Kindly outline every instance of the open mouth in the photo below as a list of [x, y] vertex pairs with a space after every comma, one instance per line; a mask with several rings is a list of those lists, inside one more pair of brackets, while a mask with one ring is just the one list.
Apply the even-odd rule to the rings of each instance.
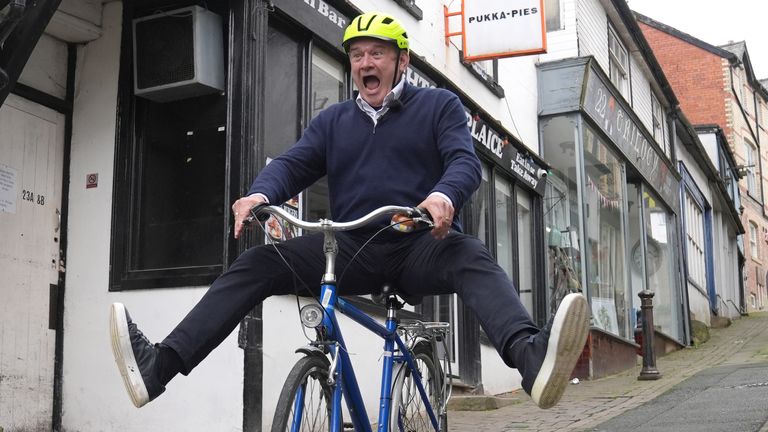
[[366, 89], [370, 91], [375, 90], [380, 86], [380, 81], [378, 77], [374, 76], [370, 75], [372, 76], [367, 76], [363, 77], [363, 83]]

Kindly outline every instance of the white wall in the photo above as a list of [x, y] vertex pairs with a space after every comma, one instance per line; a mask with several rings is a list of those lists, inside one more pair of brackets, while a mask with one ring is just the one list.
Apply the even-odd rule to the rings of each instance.
[[598, 0], [577, 0], [577, 8], [576, 13], [579, 50], [579, 56], [586, 56], [590, 55], [594, 56], [603, 71], [608, 75], [609, 69], [609, 54], [607, 41], [608, 29], [608, 18], [605, 10]]
[[[64, 329], [65, 333], [63, 368], [63, 427], [68, 431], [118, 430], [133, 431], [158, 430], [239, 430], [242, 424], [242, 354], [233, 335], [187, 378], [181, 377], [174, 381], [162, 397], [138, 411], [132, 405], [125, 391], [111, 352], [108, 327], [108, 306], [113, 301], [124, 302], [144, 332], [154, 341], [161, 341], [203, 293], [204, 289], [174, 289], [111, 293], [107, 292], [109, 272], [111, 210], [115, 140], [117, 84], [120, 52], [121, 2], [111, 2], [103, 6], [103, 37], [78, 49], [78, 60], [71, 158], [69, 208], [69, 235]], [[85, 178], [88, 173], [99, 173], [98, 188], [85, 189]]]
[[482, 372], [481, 377], [484, 393], [490, 395], [496, 395], [521, 388], [522, 378], [517, 369], [510, 369], [500, 358], [495, 348], [489, 345], [481, 344], [481, 362]]
[[[649, 79], [644, 74], [637, 61], [635, 56], [630, 56], [631, 82], [632, 102], [632, 108], [652, 137], [653, 136], [652, 113], [651, 91]], [[659, 145], [663, 148], [664, 143], [660, 141]]]
[[46, 34], [43, 34], [34, 49], [18, 80], [18, 82], [29, 86], [58, 98], [65, 99], [66, 94], [67, 56], [67, 51], [66, 44]]

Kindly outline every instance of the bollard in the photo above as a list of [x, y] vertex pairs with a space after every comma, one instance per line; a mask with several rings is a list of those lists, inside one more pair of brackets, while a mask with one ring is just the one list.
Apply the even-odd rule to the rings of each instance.
[[661, 374], [656, 367], [656, 360], [654, 348], [653, 302], [654, 292], [645, 289], [638, 294], [641, 299], [642, 320], [643, 362], [642, 369], [637, 379], [640, 380], [655, 380], [661, 378]]

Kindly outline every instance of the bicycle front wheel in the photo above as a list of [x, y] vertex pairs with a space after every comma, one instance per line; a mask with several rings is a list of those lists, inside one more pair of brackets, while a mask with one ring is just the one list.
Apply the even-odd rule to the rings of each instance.
[[[406, 363], [400, 363], [394, 375], [390, 421], [390, 429], [394, 432], [408, 432], [435, 431], [416, 383], [416, 378]], [[447, 431], [447, 416], [440, 416], [438, 410], [442, 403], [442, 384], [443, 376], [441, 366], [433, 361], [432, 346], [428, 341], [419, 341], [411, 351], [416, 366], [421, 376], [421, 382], [425, 390], [429, 403], [439, 422], [441, 431]]]
[[286, 379], [278, 401], [271, 431], [276, 432], [282, 432], [294, 430], [312, 432], [329, 432], [332, 406], [332, 397], [333, 389], [328, 383], [329, 362], [325, 357], [315, 356], [305, 356], [296, 363]]

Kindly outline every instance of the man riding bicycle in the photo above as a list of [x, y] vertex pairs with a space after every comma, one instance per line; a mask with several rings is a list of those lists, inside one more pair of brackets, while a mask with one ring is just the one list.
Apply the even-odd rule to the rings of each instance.
[[[559, 402], [588, 333], [589, 308], [582, 294], [567, 295], [551, 321], [540, 331], [521, 303], [512, 282], [477, 238], [462, 233], [458, 212], [479, 186], [482, 168], [474, 150], [463, 107], [457, 96], [444, 89], [426, 89], [409, 86], [402, 77], [409, 63], [409, 41], [404, 27], [391, 15], [373, 12], [357, 16], [346, 29], [342, 45], [349, 56], [352, 77], [358, 89], [357, 98], [332, 105], [314, 118], [296, 144], [264, 168], [253, 183], [247, 195], [233, 203], [234, 238], [241, 236], [250, 209], [262, 203], [283, 203], [327, 174], [332, 220], [341, 221], [356, 219], [383, 205], [417, 206], [426, 209], [435, 221], [433, 230], [404, 233], [390, 229], [380, 232], [352, 259], [354, 254], [390, 221], [383, 221], [377, 226], [337, 234], [339, 249], [337, 267], [346, 271], [338, 292], [342, 295], [366, 294], [390, 281], [406, 294], [416, 296], [457, 293], [476, 316], [503, 360], [522, 374], [522, 386], [540, 408], [549, 408]], [[161, 343], [152, 344], [144, 337], [121, 304], [113, 304], [111, 316], [112, 341], [115, 357], [133, 404], [140, 407], [159, 396], [176, 373], [187, 374], [234, 330], [243, 317], [255, 306], [271, 295], [294, 294], [294, 278], [319, 282], [324, 270], [323, 235], [306, 235], [272, 246], [248, 248], [213, 284], [200, 301]], [[283, 256], [297, 272], [297, 276], [283, 263]]]

